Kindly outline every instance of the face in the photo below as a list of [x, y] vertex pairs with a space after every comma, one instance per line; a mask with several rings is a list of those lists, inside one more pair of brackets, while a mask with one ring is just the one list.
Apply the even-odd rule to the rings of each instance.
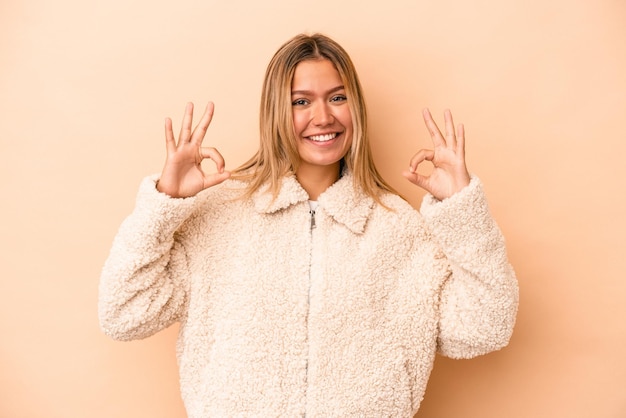
[[314, 168], [337, 170], [341, 160], [349, 150], [352, 142], [352, 119], [344, 85], [337, 70], [328, 59], [302, 61], [296, 67], [292, 84], [292, 104], [294, 127], [298, 150], [301, 161], [299, 171]]

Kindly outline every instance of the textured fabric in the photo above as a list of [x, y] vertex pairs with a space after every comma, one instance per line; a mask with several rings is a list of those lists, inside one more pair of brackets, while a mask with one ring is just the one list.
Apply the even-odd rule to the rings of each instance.
[[285, 178], [277, 199], [261, 190], [248, 200], [238, 199], [244, 184], [231, 180], [188, 199], [174, 199], [155, 191], [155, 177], [145, 179], [140, 188], [134, 212], [122, 224], [103, 270], [100, 284], [99, 317], [103, 332], [118, 340], [145, 338], [179, 320], [180, 330], [177, 347], [182, 395], [189, 417], [410, 417], [416, 412], [423, 397], [436, 352], [455, 358], [469, 358], [502, 348], [508, 343], [514, 325], [518, 296], [517, 281], [507, 259], [503, 238], [488, 210], [480, 181], [473, 177], [469, 186], [442, 203], [427, 195], [420, 213], [396, 195], [382, 197], [391, 212], [354, 188], [349, 172], [320, 196], [313, 229], [307, 194], [293, 176]]

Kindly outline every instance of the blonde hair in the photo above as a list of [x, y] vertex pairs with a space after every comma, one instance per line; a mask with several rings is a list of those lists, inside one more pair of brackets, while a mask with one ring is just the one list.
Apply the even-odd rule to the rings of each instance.
[[283, 44], [274, 55], [267, 68], [262, 90], [260, 109], [260, 147], [253, 157], [233, 172], [233, 177], [250, 182], [245, 196], [250, 196], [264, 184], [269, 182], [269, 189], [275, 198], [279, 191], [282, 177], [296, 171], [300, 162], [294, 129], [291, 96], [292, 81], [297, 64], [303, 61], [325, 59], [333, 63], [343, 81], [352, 118], [353, 128], [353, 138], [351, 147], [342, 160], [342, 165], [348, 168], [353, 176], [355, 186], [381, 204], [379, 193], [385, 191], [397, 194], [384, 180], [375, 167], [372, 156], [367, 131], [367, 117], [365, 101], [355, 68], [348, 54], [337, 42], [322, 34], [305, 35], [300, 34]]

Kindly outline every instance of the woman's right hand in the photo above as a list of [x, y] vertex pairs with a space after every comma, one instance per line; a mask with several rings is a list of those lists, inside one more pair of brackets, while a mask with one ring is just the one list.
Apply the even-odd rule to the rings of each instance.
[[[230, 177], [230, 173], [224, 169], [225, 165], [222, 155], [214, 147], [201, 147], [204, 137], [212, 119], [214, 108], [213, 103], [209, 102], [199, 123], [192, 131], [193, 103], [187, 103], [178, 141], [174, 138], [171, 118], [165, 118], [165, 132], [167, 155], [165, 165], [157, 185], [157, 190], [175, 198], [182, 198], [194, 196], [202, 190], [223, 182]], [[201, 163], [206, 158], [210, 159], [216, 164], [217, 173], [207, 174], [202, 170]]]

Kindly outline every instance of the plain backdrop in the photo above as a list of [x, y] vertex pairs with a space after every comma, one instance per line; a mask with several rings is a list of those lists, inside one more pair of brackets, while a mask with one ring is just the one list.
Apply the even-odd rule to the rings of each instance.
[[384, 176], [417, 208], [424, 193], [400, 176], [412, 153], [431, 144], [419, 112], [428, 106], [439, 122], [446, 107], [466, 126], [468, 167], [484, 181], [493, 214], [506, 236], [510, 257], [519, 277], [522, 301], [512, 343], [502, 351], [468, 361], [437, 360], [418, 418], [482, 418], [573, 417], [613, 418], [626, 417], [626, 284], [624, 280], [626, 215], [626, 2], [622, 0], [474, 0], [300, 1], [100, 0], [2, 0], [0, 12], [0, 416], [14, 418], [185, 417], [178, 387], [175, 351], [176, 326], [146, 340], [127, 343], [114, 342], [100, 333], [97, 318], [97, 289], [100, 271], [120, 222], [132, 209], [138, 184], [145, 175], [159, 172], [164, 160], [163, 119], [171, 115], [177, 130], [187, 100], [201, 108], [211, 99], [217, 109], [205, 143], [219, 148], [231, 169], [246, 160], [257, 147], [259, 89], [270, 56], [285, 41], [299, 32], [324, 32], [337, 40], [352, 54], [366, 92], [375, 160]]

